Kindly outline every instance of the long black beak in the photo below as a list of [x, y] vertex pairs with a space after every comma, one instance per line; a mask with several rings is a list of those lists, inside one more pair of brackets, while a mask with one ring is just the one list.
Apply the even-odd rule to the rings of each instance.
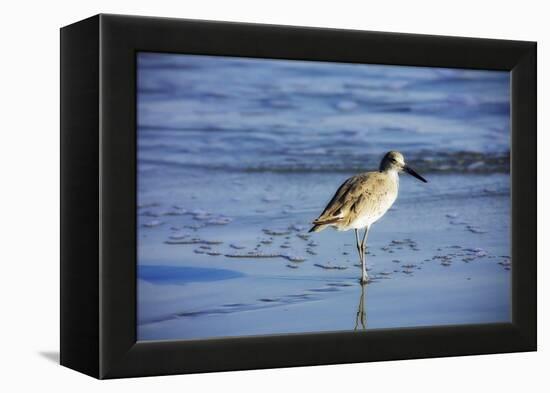
[[425, 179], [415, 171], [413, 169], [406, 165], [403, 169], [409, 174], [422, 181], [423, 182], [427, 183], [427, 180]]

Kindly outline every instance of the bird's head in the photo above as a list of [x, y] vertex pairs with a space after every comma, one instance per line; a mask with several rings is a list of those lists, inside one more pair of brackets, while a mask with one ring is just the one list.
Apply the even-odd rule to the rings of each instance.
[[409, 166], [406, 163], [404, 157], [400, 152], [395, 151], [391, 151], [386, 153], [382, 160], [380, 164], [380, 171], [395, 171], [400, 172], [404, 171], [418, 179], [426, 183], [428, 182]]

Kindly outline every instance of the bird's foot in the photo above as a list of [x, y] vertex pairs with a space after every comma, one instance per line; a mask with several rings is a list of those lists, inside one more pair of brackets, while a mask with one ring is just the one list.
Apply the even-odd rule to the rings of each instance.
[[372, 281], [368, 276], [364, 276], [359, 280], [361, 285], [367, 284]]

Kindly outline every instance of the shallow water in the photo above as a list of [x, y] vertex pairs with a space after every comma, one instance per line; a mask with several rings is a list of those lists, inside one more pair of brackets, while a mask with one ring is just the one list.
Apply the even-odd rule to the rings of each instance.
[[[510, 321], [510, 302], [508, 73], [403, 67], [370, 66], [203, 57], [146, 54], [139, 57], [138, 90], [138, 340], [179, 339], [363, 329]], [[372, 282], [362, 289], [353, 232], [326, 231], [308, 235], [309, 223], [318, 215], [342, 181], [358, 171], [375, 168], [382, 154], [389, 149], [399, 150], [429, 181], [428, 185], [402, 175], [398, 201], [369, 233], [367, 261]]]

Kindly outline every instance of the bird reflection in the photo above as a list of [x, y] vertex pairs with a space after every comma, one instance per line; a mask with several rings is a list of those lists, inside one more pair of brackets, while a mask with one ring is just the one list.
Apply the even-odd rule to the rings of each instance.
[[360, 284], [361, 288], [361, 292], [358, 305], [355, 323], [355, 327], [354, 329], [355, 331], [360, 330], [366, 330], [366, 321], [365, 302], [365, 298], [366, 288], [367, 284]]

